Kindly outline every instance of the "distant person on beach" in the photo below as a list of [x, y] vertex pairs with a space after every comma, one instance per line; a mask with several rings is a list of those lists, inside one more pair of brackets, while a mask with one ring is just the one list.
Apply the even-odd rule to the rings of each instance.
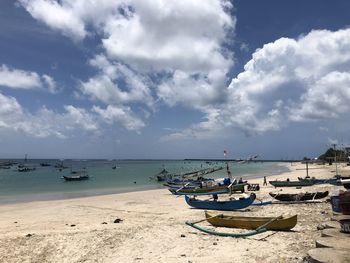
[[264, 180], [263, 184], [264, 186], [268, 184], [267, 183], [266, 176], [264, 176]]

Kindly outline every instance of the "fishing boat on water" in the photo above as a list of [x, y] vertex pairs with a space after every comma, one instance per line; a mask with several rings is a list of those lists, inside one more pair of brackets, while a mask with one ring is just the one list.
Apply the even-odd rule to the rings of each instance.
[[63, 176], [62, 178], [66, 180], [67, 181], [79, 181], [86, 180], [90, 178], [86, 170], [80, 170], [78, 171], [72, 171], [70, 176]]
[[167, 180], [171, 180], [172, 179], [174, 175], [172, 174], [164, 168], [159, 173], [152, 177], [149, 178], [152, 179], [156, 179], [156, 181], [161, 182], [163, 182]]
[[312, 200], [321, 199], [327, 197], [329, 193], [330, 192], [326, 191], [324, 192], [317, 192], [307, 193], [309, 192], [303, 193], [290, 194], [274, 193], [270, 192], [269, 195], [274, 198], [280, 201], [293, 202], [304, 201], [308, 201]]
[[310, 180], [300, 181], [301, 180], [295, 181], [291, 181], [287, 179], [288, 180], [281, 181], [277, 180], [271, 181], [268, 182], [275, 187], [298, 187], [311, 186], [315, 184], [315, 182]]
[[65, 166], [63, 163], [63, 161], [59, 162], [61, 163], [56, 163], [54, 166], [54, 168], [60, 169], [58, 170], [61, 171], [64, 169], [67, 169], [68, 167], [69, 166]]
[[19, 166], [17, 170], [19, 172], [28, 172], [36, 170], [36, 169], [35, 167], [23, 166], [19, 167], [21, 166]]
[[264, 228], [268, 230], [273, 230], [286, 231], [294, 228], [297, 223], [297, 214], [289, 217], [252, 217], [240, 216], [228, 215], [222, 214], [218, 212], [205, 211], [205, 215], [208, 222], [214, 226], [221, 227], [235, 228], [248, 229], [256, 229], [265, 224]]
[[[20, 172], [30, 172], [36, 170], [36, 167], [32, 165], [29, 165], [25, 163], [20, 163], [22, 164], [18, 164], [17, 171]], [[26, 154], [25, 161], [26, 162], [27, 160], [27, 156]]]
[[194, 197], [185, 196], [185, 199], [188, 205], [195, 208], [202, 209], [215, 210], [230, 211], [234, 210], [243, 209], [249, 206], [253, 203], [256, 198], [256, 194], [252, 193], [248, 196], [236, 198], [231, 198], [230, 200], [224, 201], [219, 201], [214, 199], [210, 200], [199, 200]]

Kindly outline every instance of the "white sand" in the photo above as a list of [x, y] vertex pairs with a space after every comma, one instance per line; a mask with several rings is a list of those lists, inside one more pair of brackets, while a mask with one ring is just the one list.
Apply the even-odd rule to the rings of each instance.
[[[204, 218], [204, 211], [189, 208], [182, 197], [175, 197], [166, 189], [64, 200], [35, 202], [6, 205], [0, 205], [0, 262], [187, 262], [300, 262], [308, 250], [315, 247], [314, 240], [321, 236], [316, 226], [332, 217], [331, 205], [327, 203], [289, 205], [277, 204], [260, 207], [249, 207], [248, 212], [230, 212], [235, 214], [273, 216], [298, 214], [298, 223], [292, 232], [278, 232], [270, 231], [244, 239], [212, 236], [200, 232], [184, 224], [186, 220], [198, 220]], [[290, 165], [291, 172], [276, 176], [269, 177], [268, 180], [279, 178], [292, 180], [305, 175], [305, 170], [295, 170], [306, 166], [299, 164]], [[321, 168], [310, 170], [310, 176], [322, 178], [334, 176], [334, 167], [311, 165], [310, 168]], [[329, 185], [320, 185], [299, 189], [284, 188], [282, 192], [299, 192], [303, 191], [343, 189]], [[269, 184], [261, 188], [257, 195], [261, 199], [269, 199], [268, 192], [276, 190]], [[339, 169], [343, 175], [350, 172], [346, 166]], [[258, 182], [262, 187], [263, 179], [256, 179], [249, 182]], [[117, 218], [123, 219], [122, 223], [112, 223]], [[221, 228], [217, 230], [228, 232], [233, 230]], [[201, 226], [210, 226], [206, 221]], [[27, 237], [27, 233], [33, 236]]]

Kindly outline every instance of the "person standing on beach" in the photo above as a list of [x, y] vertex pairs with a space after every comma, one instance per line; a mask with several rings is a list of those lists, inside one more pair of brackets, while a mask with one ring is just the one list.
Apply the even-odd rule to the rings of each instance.
[[264, 180], [263, 184], [264, 186], [268, 184], [267, 183], [266, 176], [264, 176]]

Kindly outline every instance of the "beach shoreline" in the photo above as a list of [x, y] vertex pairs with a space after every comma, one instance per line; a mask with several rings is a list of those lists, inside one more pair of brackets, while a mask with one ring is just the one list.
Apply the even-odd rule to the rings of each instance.
[[[135, 184], [134, 186], [114, 188], [108, 188], [94, 189], [73, 191], [61, 192], [43, 193], [39, 193], [8, 195], [0, 195], [0, 206], [8, 204], [24, 203], [40, 201], [48, 201], [61, 200], [74, 199], [86, 197], [101, 196], [106, 195], [127, 193], [160, 189], [166, 189], [161, 182], [155, 182], [151, 185], [139, 185]], [[246, 174], [242, 176], [245, 180], [261, 179], [269, 174], [270, 176], [279, 175], [289, 171], [290, 163], [281, 162], [276, 165], [282, 168], [272, 172], [266, 172], [262, 174]], [[239, 179], [239, 176], [235, 176], [233, 169], [232, 173], [234, 178]], [[73, 184], [78, 182], [72, 182]], [[207, 176], [210, 177], [210, 174]]]
[[[291, 232], [277, 232], [271, 231], [243, 239], [212, 236], [197, 231], [184, 224], [186, 220], [193, 221], [203, 219], [205, 214], [202, 210], [192, 209], [186, 204], [183, 197], [175, 197], [166, 189], [142, 191], [61, 200], [41, 201], [0, 205], [0, 262], [187, 262], [253, 262], [301, 262], [308, 250], [315, 247], [314, 240], [321, 235], [316, 226], [328, 220], [333, 216], [330, 204], [325, 202], [310, 204], [287, 205], [277, 204], [261, 207], [250, 207], [245, 211], [229, 213], [258, 216], [298, 215], [298, 222]], [[285, 179], [295, 180], [299, 176], [304, 177], [305, 173], [304, 164], [290, 166], [291, 171], [278, 175], [269, 176], [266, 180]], [[334, 174], [334, 166], [310, 166], [309, 174], [317, 178], [331, 178]], [[264, 200], [268, 198], [271, 191], [280, 191], [270, 185], [262, 186], [263, 178], [249, 180], [249, 183], [260, 183], [260, 191], [256, 192], [258, 198]], [[285, 189], [281, 192], [319, 191], [342, 189], [330, 185], [317, 185], [300, 189]], [[349, 172], [348, 166], [339, 169], [344, 175]], [[207, 222], [201, 222], [204, 227], [211, 227]], [[229, 230], [220, 229], [224, 232]]]

